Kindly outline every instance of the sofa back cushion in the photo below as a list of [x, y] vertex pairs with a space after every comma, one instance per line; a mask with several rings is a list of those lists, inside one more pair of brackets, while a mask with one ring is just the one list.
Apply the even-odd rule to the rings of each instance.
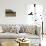
[[[24, 25], [22, 24], [18, 24], [12, 25], [14, 24], [10, 25], [12, 24], [2, 24], [2, 26], [1, 24], [2, 28], [0, 27], [2, 31], [3, 32], [6, 33], [4, 32], [16, 33], [27, 33], [35, 35], [40, 35], [40, 26], [34, 25], [26, 25], [28, 24]], [[4, 30], [2, 30], [2, 29], [3, 29]]]
[[41, 27], [39, 26], [35, 26], [35, 30], [36, 28], [35, 33], [36, 35], [40, 35]]
[[3, 33], [9, 32], [12, 33], [17, 33], [16, 25], [2, 25]]
[[3, 31], [2, 26], [0, 26], [0, 33], [4, 32]]
[[35, 26], [33, 25], [28, 25], [26, 26], [25, 27], [25, 32], [31, 34], [33, 34], [34, 36], [35, 32]]

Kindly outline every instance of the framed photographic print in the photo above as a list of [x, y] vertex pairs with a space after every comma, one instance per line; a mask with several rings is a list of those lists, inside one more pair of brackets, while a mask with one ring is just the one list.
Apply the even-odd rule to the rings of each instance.
[[13, 17], [16, 16], [16, 12], [12, 11], [14, 10], [9, 9], [5, 9], [5, 16], [9, 17]]

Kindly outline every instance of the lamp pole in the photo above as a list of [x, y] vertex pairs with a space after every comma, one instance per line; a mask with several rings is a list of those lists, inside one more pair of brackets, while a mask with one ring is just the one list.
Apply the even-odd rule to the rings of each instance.
[[[43, 39], [43, 15], [41, 18], [41, 21], [42, 25], [41, 23], [42, 28], [41, 26], [42, 30], [42, 41]], [[41, 15], [40, 14], [40, 16], [41, 16]]]

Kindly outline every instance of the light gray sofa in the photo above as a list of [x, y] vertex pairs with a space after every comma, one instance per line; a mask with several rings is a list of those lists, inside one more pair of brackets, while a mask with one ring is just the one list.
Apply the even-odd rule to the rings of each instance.
[[40, 38], [40, 27], [36, 25], [29, 25], [25, 24], [27, 25], [21, 24], [0, 24], [0, 38], [21, 38], [25, 37], [26, 38]]

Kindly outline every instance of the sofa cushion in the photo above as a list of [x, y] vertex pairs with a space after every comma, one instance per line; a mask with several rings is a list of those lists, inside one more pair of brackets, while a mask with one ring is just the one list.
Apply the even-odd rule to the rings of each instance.
[[16, 25], [2, 25], [3, 33], [7, 32], [12, 33], [17, 33]]
[[3, 32], [2, 26], [0, 26], [0, 33]]
[[40, 31], [41, 27], [37, 25], [36, 27], [35, 25], [36, 33], [35, 31], [36, 35], [40, 35]]
[[21, 25], [20, 28], [19, 33], [24, 33], [24, 29], [25, 31], [24, 26], [25, 25]]
[[25, 32], [28, 33], [29, 33], [34, 35], [35, 33], [35, 26], [33, 25], [28, 25], [26, 26], [25, 27]]

